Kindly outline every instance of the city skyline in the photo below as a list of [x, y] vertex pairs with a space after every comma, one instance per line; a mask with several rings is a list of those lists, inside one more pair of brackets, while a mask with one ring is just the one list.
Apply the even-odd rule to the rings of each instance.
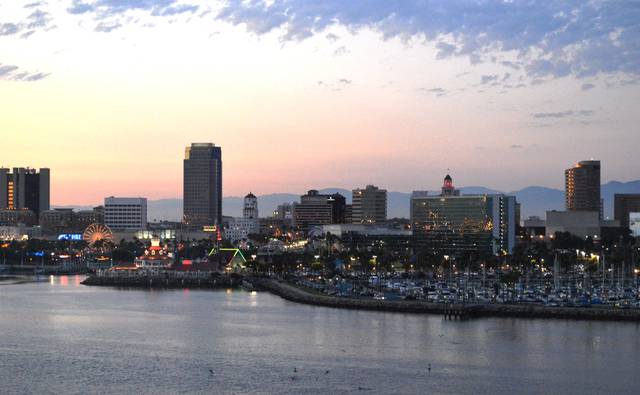
[[162, 1], [89, 1], [4, 3], [0, 5], [0, 101], [6, 113], [0, 120], [4, 135], [3, 166], [51, 167], [52, 173], [51, 202], [55, 205], [93, 204], [108, 196], [145, 196], [151, 199], [179, 197], [182, 193], [182, 148], [194, 141], [210, 141], [225, 149], [225, 196], [242, 196], [247, 193], [303, 192], [318, 186], [350, 188], [371, 183], [396, 192], [436, 187], [449, 167], [460, 185], [482, 185], [506, 192], [533, 185], [562, 188], [564, 167], [592, 157], [603, 161], [602, 182], [636, 180], [640, 173], [633, 156], [640, 139], [635, 129], [639, 119], [633, 105], [640, 99], [636, 17], [640, 12], [633, 3], [526, 3], [491, 2], [494, 7], [477, 7], [469, 3], [439, 5], [431, 2], [375, 3], [375, 7], [355, 2], [347, 7], [341, 2], [327, 1], [313, 8], [300, 1], [248, 2]]

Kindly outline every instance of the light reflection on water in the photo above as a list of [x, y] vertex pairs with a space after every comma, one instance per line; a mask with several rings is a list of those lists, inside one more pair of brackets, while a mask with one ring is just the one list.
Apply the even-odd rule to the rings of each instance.
[[295, 304], [262, 292], [185, 290], [124, 290], [79, 285], [83, 276], [59, 276], [42, 283], [0, 285], [0, 393], [174, 393], [178, 392], [253, 393], [330, 393], [359, 392], [358, 387], [377, 393], [495, 393], [636, 393], [635, 370], [640, 345], [639, 326], [635, 324], [580, 321], [505, 319], [485, 319], [460, 322], [443, 320], [440, 316], [413, 315], [332, 309]]

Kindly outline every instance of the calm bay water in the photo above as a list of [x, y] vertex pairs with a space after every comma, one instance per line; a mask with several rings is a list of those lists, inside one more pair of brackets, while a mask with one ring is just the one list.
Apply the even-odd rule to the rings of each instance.
[[81, 276], [61, 276], [44, 283], [0, 284], [0, 393], [145, 393], [382, 393], [507, 394], [518, 393], [640, 393], [640, 325], [632, 323], [510, 319], [482, 319], [463, 322], [448, 321], [436, 316], [341, 310], [295, 304], [266, 293], [250, 293], [242, 291], [148, 290], [125, 290], [80, 286]]

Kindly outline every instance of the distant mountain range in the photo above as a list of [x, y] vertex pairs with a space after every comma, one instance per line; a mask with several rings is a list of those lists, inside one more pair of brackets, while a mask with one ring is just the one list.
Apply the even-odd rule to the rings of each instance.
[[[522, 219], [535, 215], [544, 218], [546, 210], [563, 210], [565, 206], [563, 190], [537, 186], [530, 186], [520, 190], [508, 192], [508, 194], [516, 196], [517, 200], [522, 204]], [[148, 221], [157, 221], [161, 220], [178, 221], [182, 218], [182, 199], [148, 200]], [[626, 182], [612, 181], [603, 185], [601, 189], [601, 195], [605, 203], [604, 212], [606, 217], [613, 217], [613, 201], [615, 193], [640, 193], [640, 180]], [[300, 194], [282, 193], [277, 193], [258, 196], [259, 210], [262, 217], [269, 216], [278, 205], [287, 202], [299, 201]], [[388, 217], [409, 217], [409, 205], [411, 193], [399, 192], [388, 192]], [[223, 211], [226, 216], [242, 216], [243, 197], [228, 196], [223, 198]], [[460, 187], [461, 194], [490, 194], [503, 192], [479, 186]], [[339, 188], [328, 188], [319, 190], [320, 193], [340, 193], [346, 197], [348, 203], [351, 203], [351, 191]], [[77, 209], [90, 209], [90, 206], [73, 206]], [[433, 191], [434, 195], [440, 191]]]

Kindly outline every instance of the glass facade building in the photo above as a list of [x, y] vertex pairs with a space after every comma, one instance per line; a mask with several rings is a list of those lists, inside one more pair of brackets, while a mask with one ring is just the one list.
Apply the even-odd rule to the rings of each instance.
[[462, 254], [466, 252], [480, 252], [496, 254], [501, 252], [510, 253], [515, 245], [515, 197], [503, 195], [467, 195], [429, 196], [425, 193], [414, 193], [411, 200], [411, 221], [415, 244], [418, 250], [451, 255]]

